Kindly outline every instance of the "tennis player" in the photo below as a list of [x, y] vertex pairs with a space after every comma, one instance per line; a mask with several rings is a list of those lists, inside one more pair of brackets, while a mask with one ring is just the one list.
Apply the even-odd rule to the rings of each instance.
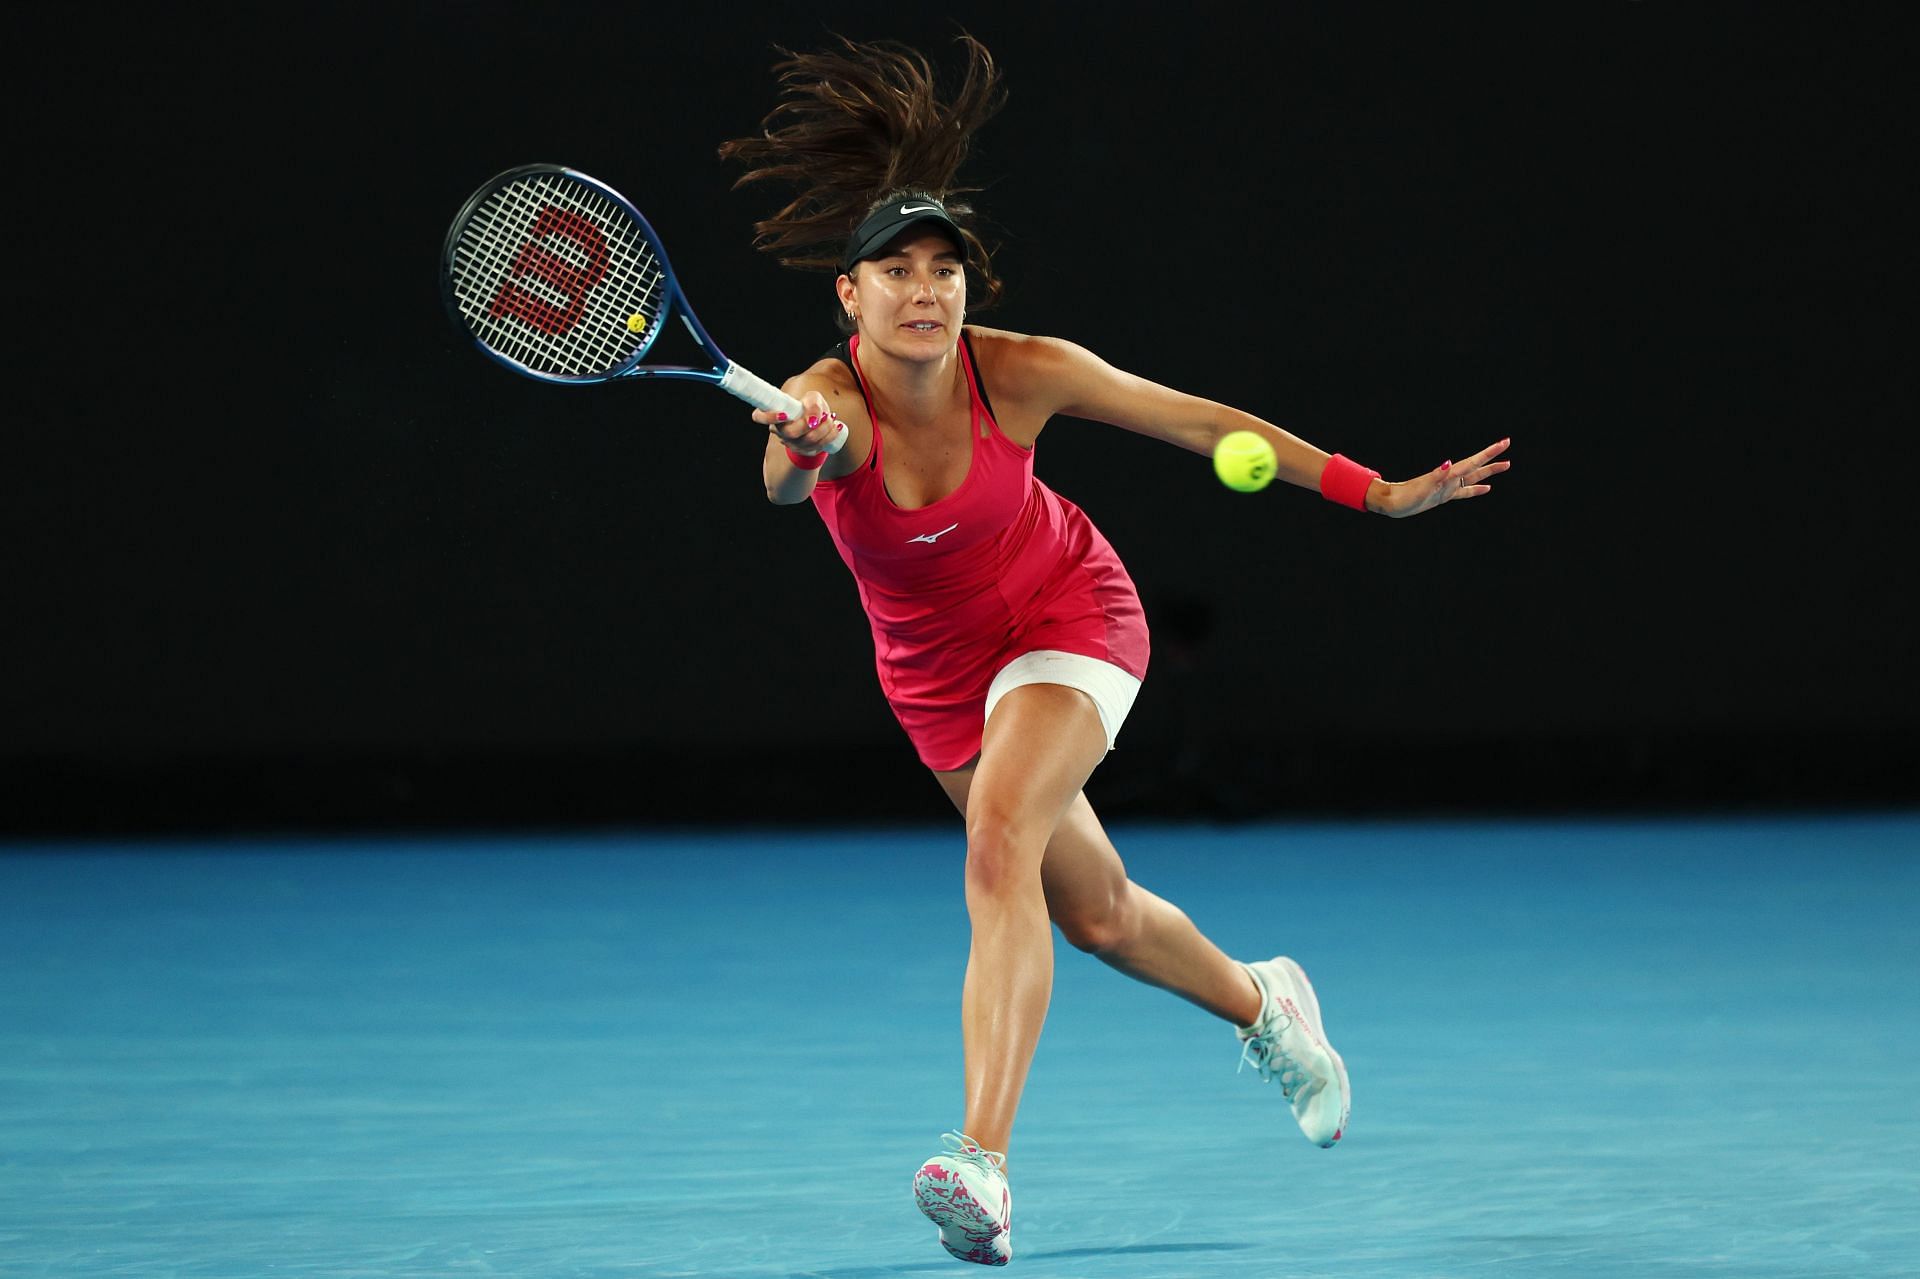
[[1292, 958], [1237, 963], [1208, 940], [1179, 908], [1133, 882], [1081, 789], [1118, 736], [1148, 666], [1148, 629], [1134, 585], [1111, 546], [1084, 514], [1034, 477], [1033, 450], [1048, 421], [1059, 414], [1111, 424], [1208, 456], [1226, 432], [1254, 430], [1274, 446], [1280, 478], [1354, 508], [1400, 518], [1487, 493], [1507, 441], [1399, 484], [1240, 411], [1118, 371], [1075, 343], [976, 326], [966, 320], [1002, 291], [955, 179], [973, 133], [1004, 101], [988, 50], [966, 37], [967, 72], [951, 98], [942, 100], [927, 60], [901, 45], [849, 43], [780, 62], [781, 97], [759, 136], [728, 142], [720, 152], [749, 166], [741, 183], [778, 179], [798, 186], [797, 197], [758, 227], [760, 244], [793, 266], [834, 272], [842, 344], [784, 385], [804, 406], [801, 419], [754, 413], [771, 431], [762, 469], [770, 501], [813, 504], [854, 578], [873, 633], [880, 684], [906, 735], [964, 819], [971, 946], [962, 993], [965, 1121], [914, 1177], [914, 1197], [956, 1258], [998, 1266], [1013, 1256], [1006, 1150], [1050, 997], [1053, 957], [1049, 919], [1072, 944], [1132, 977], [1176, 993], [1236, 1027], [1244, 1061], [1279, 1085], [1307, 1139], [1325, 1148], [1341, 1138], [1351, 1106], [1347, 1070], [1328, 1041], [1313, 988]]

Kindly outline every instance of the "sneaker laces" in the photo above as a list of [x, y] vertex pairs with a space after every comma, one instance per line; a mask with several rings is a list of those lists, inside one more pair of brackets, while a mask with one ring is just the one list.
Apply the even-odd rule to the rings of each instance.
[[1003, 1175], [1001, 1168], [1005, 1161], [1004, 1153], [986, 1151], [971, 1137], [957, 1131], [942, 1133], [941, 1139], [948, 1156], [975, 1165], [983, 1170]]
[[1277, 1009], [1258, 1023], [1256, 1032], [1245, 1039], [1237, 1074], [1252, 1064], [1263, 1082], [1279, 1082], [1284, 1098], [1291, 1101], [1296, 1091], [1312, 1077], [1280, 1044], [1281, 1035], [1295, 1023], [1293, 1017]]

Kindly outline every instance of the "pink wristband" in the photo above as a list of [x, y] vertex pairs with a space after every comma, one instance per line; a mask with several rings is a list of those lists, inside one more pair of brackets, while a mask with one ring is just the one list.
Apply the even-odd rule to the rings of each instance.
[[1326, 499], [1358, 510], [1365, 510], [1365, 499], [1371, 480], [1379, 477], [1380, 472], [1363, 467], [1341, 454], [1334, 454], [1327, 463], [1320, 478], [1320, 490]]
[[788, 445], [786, 451], [792, 465], [797, 469], [805, 471], [817, 470], [824, 465], [829, 455], [825, 452], [813, 455], [806, 455], [797, 453]]

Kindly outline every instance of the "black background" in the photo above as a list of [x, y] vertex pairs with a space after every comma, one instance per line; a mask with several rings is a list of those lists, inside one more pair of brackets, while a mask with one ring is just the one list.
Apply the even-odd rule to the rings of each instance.
[[1895, 192], [1911, 129], [1895, 95], [1906, 75], [1898, 7], [1790, 14], [1647, 3], [1497, 12], [1452, 6], [434, 6], [61, 21], [11, 54], [18, 141], [8, 235], [15, 296], [3, 511], [8, 561], [0, 764], [9, 826], [57, 832], [432, 823], [891, 819], [943, 812], [879, 695], [854, 589], [810, 510], [770, 508], [757, 483], [762, 436], [734, 401], [695, 384], [558, 389], [509, 376], [469, 348], [440, 311], [434, 264], [447, 219], [482, 179], [517, 162], [560, 161], [603, 178], [648, 212], [705, 323], [732, 355], [777, 382], [833, 341], [829, 280], [783, 270], [748, 245], [771, 194], [736, 190], [713, 152], [772, 106], [774, 46], [893, 36], [958, 66], [948, 40], [964, 25], [996, 52], [1012, 95], [970, 163], [1010, 294], [983, 322], [1076, 339], [1121, 367], [1246, 409], [1400, 478], [1511, 434], [1514, 469], [1489, 498], [1402, 523], [1354, 515], [1297, 489], [1228, 494], [1203, 460], [1105, 426], [1058, 420], [1040, 442], [1039, 473], [1096, 519], [1135, 574], [1155, 629], [1155, 665], [1121, 746], [1090, 788], [1107, 812], [1224, 817], [1293, 812], [1910, 802], [1916, 740], [1910, 203]]

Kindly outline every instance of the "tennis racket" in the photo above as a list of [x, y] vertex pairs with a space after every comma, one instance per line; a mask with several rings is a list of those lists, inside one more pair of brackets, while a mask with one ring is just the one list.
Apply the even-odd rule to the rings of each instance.
[[[547, 382], [573, 384], [656, 377], [707, 381], [758, 408], [800, 416], [801, 403], [727, 357], [707, 333], [687, 301], [657, 235], [637, 208], [612, 188], [585, 174], [561, 166], [531, 165], [510, 169], [489, 180], [465, 202], [449, 228], [442, 250], [442, 292], [450, 316], [489, 357], [518, 373]], [[703, 365], [642, 365], [671, 314], [677, 316], [708, 362]], [[837, 453], [848, 435], [843, 428], [827, 447]]]

